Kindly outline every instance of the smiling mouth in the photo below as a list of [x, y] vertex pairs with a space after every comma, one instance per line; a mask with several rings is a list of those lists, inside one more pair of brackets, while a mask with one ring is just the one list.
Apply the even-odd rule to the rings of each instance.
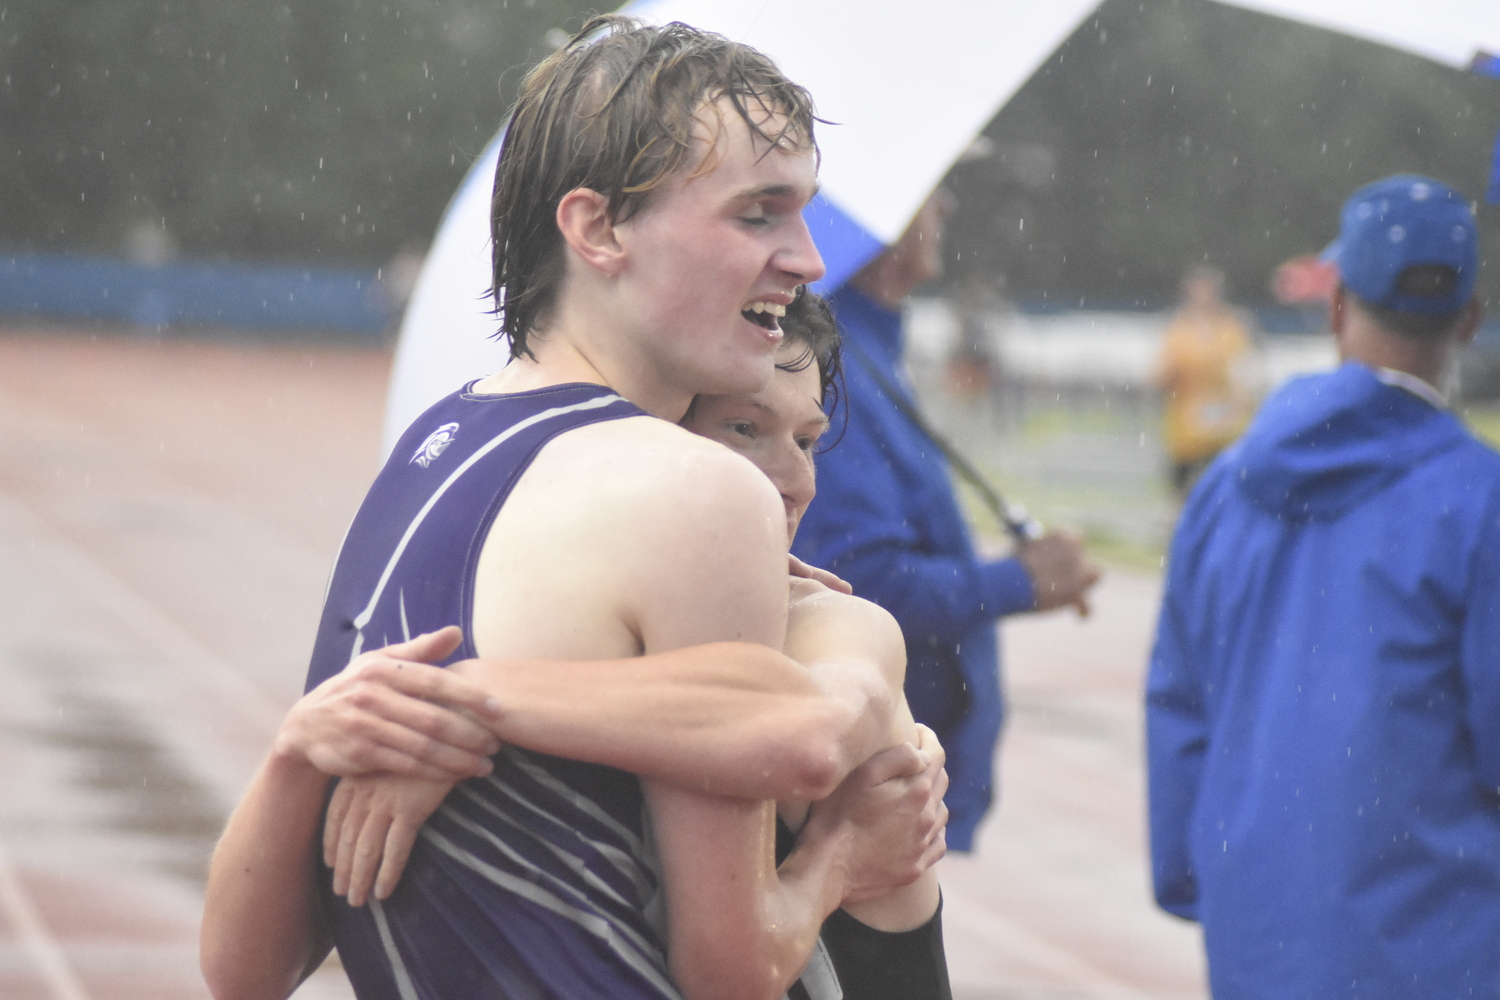
[[740, 313], [747, 320], [768, 330], [773, 331], [779, 330], [778, 318], [785, 315], [786, 307], [771, 302], [757, 301]]

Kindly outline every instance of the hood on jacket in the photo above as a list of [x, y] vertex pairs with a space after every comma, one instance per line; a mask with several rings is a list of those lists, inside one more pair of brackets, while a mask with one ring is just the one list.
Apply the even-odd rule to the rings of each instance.
[[1371, 369], [1351, 361], [1334, 372], [1295, 378], [1267, 399], [1247, 433], [1225, 457], [1237, 474], [1240, 487], [1254, 505], [1286, 520], [1332, 519], [1394, 482], [1419, 460], [1464, 441], [1466, 432], [1456, 417], [1406, 390], [1381, 381]]

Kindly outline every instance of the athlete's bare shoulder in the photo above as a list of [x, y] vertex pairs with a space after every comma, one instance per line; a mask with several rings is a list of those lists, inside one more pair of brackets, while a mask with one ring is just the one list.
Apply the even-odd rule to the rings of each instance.
[[[700, 512], [708, 523], [732, 522], [741, 517], [783, 517], [782, 501], [763, 473], [744, 458], [720, 444], [698, 436], [664, 420], [644, 416], [607, 421], [580, 427], [556, 438], [541, 451], [527, 475], [532, 488], [540, 486], [548, 491], [572, 482], [585, 482], [595, 495], [606, 491], [613, 503], [632, 505], [638, 515], [649, 516], [651, 511], [670, 510], [692, 521]], [[590, 503], [604, 517], [610, 512]]]
[[878, 664], [882, 672], [898, 690], [905, 672], [905, 642], [898, 623], [888, 611], [867, 600], [829, 589], [811, 580], [793, 579], [785, 653], [800, 662], [809, 662], [822, 658], [845, 658], [856, 656]]
[[[496, 518], [484, 546], [476, 582], [476, 641], [483, 653], [486, 637], [504, 633], [541, 635], [554, 625], [560, 634], [601, 636], [599, 647], [566, 646], [569, 655], [625, 655], [702, 642], [743, 639], [780, 647], [785, 621], [785, 516], [780, 497], [763, 474], [741, 456], [654, 417], [629, 417], [574, 428], [547, 443], [522, 476]], [[480, 603], [498, 611], [488, 629], [478, 617]], [[528, 648], [525, 655], [542, 655], [544, 650]], [[556, 641], [544, 653], [555, 657]]]

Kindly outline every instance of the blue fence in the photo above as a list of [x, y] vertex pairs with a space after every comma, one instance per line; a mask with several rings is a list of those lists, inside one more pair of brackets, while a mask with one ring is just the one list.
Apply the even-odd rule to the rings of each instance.
[[[120, 322], [155, 328], [190, 326], [253, 330], [325, 331], [371, 337], [385, 335], [397, 320], [374, 270], [222, 263], [173, 263], [152, 267], [113, 259], [60, 254], [0, 252], [0, 316], [33, 316]], [[1325, 309], [1265, 306], [1253, 310], [1260, 329], [1269, 334], [1320, 334], [1326, 329]], [[1083, 302], [1076, 300], [1030, 300], [1016, 304], [1022, 312], [1034, 314], [1065, 312], [1081, 307], [1104, 311], [1159, 311], [1172, 306], [1161, 303]], [[1500, 352], [1500, 317], [1487, 317], [1478, 345], [1483, 351]]]
[[261, 330], [318, 330], [378, 336], [395, 322], [374, 271], [224, 263], [171, 263], [153, 267], [116, 260], [59, 254], [0, 253], [0, 315], [49, 317], [126, 322], [149, 327], [190, 326]]

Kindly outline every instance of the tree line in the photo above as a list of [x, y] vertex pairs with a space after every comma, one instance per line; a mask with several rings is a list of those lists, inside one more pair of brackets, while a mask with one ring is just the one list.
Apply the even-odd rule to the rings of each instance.
[[[155, 229], [184, 257], [380, 265], [403, 248], [425, 244], [466, 168], [499, 126], [525, 67], [545, 55], [588, 11], [572, 0], [167, 0], [0, 0], [0, 250], [51, 250], [122, 255], [140, 232]], [[985, 130], [985, 139], [945, 182], [965, 207], [951, 222], [949, 281], [991, 284], [1024, 301], [1153, 306], [1169, 302], [1184, 266], [1204, 259], [1224, 267], [1237, 300], [1263, 301], [1270, 269], [1290, 255], [1319, 250], [1333, 235], [1338, 205], [1353, 186], [1400, 169], [1433, 173], [1476, 195], [1482, 191], [1500, 115], [1500, 83], [1376, 46], [1205, 0], [1106, 0]], [[1490, 247], [1500, 238], [1500, 212], [1482, 209]]]

